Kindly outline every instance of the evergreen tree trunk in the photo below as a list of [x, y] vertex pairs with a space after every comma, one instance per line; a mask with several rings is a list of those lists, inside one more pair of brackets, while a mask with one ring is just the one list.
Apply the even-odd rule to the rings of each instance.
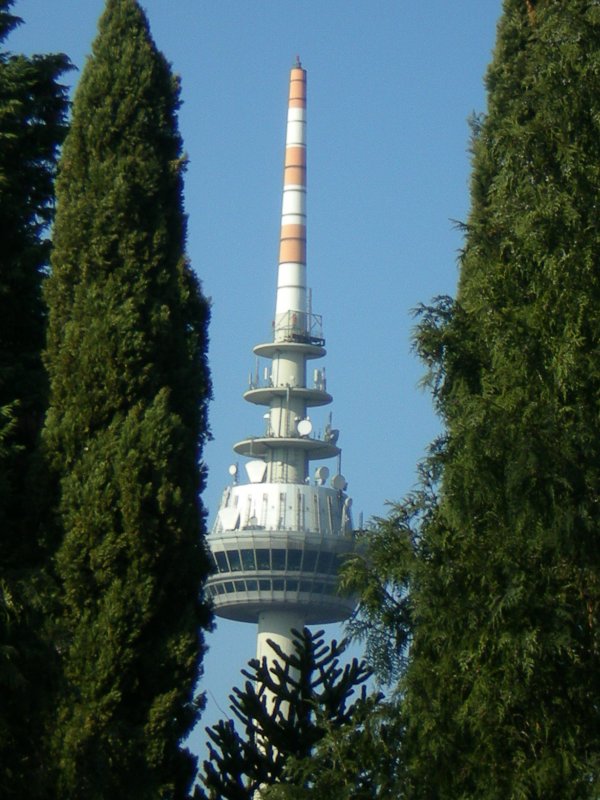
[[203, 542], [204, 514], [198, 499], [205, 479], [198, 460], [207, 434], [206, 405], [211, 391], [206, 361], [208, 308], [184, 255], [185, 219], [182, 209], [182, 175], [184, 164], [177, 127], [178, 87], [166, 61], [153, 44], [146, 19], [136, 0], [107, 0], [99, 31], [74, 99], [72, 124], [60, 163], [52, 273], [45, 286], [49, 309], [49, 332], [46, 357], [51, 393], [44, 440], [59, 492], [56, 567], [60, 588], [60, 643], [66, 686], [60, 702], [54, 740], [59, 772], [61, 798], [184, 798], [195, 773], [195, 759], [180, 745], [196, 721], [201, 703], [194, 693], [204, 649], [202, 632], [210, 627], [211, 615], [200, 589], [209, 568]]
[[457, 302], [429, 309], [418, 332], [418, 346], [431, 367], [437, 402], [448, 433], [432, 462], [441, 475], [435, 511], [426, 516], [417, 536], [417, 559], [412, 586], [414, 637], [406, 680], [408, 795], [415, 798], [498, 800], [529, 798], [558, 800], [598, 798], [600, 761], [599, 650], [600, 566], [600, 233], [598, 203], [600, 184], [600, 6], [590, 0], [505, 0], [494, 59], [488, 74], [489, 107], [486, 117], [474, 125], [472, 197]]
[[[49, 694], [51, 646], [44, 632], [44, 617], [47, 613], [48, 591], [46, 555], [40, 529], [43, 507], [39, 475], [39, 436], [47, 399], [47, 383], [41, 361], [45, 327], [45, 315], [41, 292], [42, 275], [48, 263], [50, 243], [45, 237], [53, 212], [53, 185], [58, 148], [64, 136], [67, 105], [66, 90], [57, 82], [68, 67], [68, 59], [61, 55], [26, 57], [0, 51], [0, 514], [0, 754], [0, 796], [37, 798], [46, 792], [45, 760], [41, 751], [40, 732]], [[20, 21], [10, 13], [13, 0], [0, 0], [0, 43]]]

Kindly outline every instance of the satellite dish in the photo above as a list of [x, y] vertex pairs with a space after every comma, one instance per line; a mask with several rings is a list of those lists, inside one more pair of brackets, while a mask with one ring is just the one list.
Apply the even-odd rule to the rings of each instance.
[[233, 477], [237, 476], [238, 470], [238, 465], [236, 464], [232, 464], [228, 469], [229, 474]]
[[239, 521], [239, 511], [234, 508], [221, 508], [218, 513], [218, 517], [224, 531], [232, 531], [237, 528]]
[[331, 481], [332, 487], [337, 490], [342, 491], [347, 487], [347, 482], [343, 475], [338, 474], [333, 477]]
[[249, 479], [251, 483], [261, 483], [264, 479], [267, 467], [266, 463], [261, 460], [252, 460], [244, 465]]
[[311, 421], [307, 418], [300, 420], [297, 426], [297, 429], [300, 436], [309, 436], [313, 429]]

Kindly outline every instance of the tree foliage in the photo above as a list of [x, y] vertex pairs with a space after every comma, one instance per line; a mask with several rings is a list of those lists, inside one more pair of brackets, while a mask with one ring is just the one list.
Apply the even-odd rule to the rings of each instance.
[[403, 751], [399, 746], [403, 733], [403, 723], [393, 704], [383, 703], [380, 695], [374, 694], [369, 697], [361, 697], [354, 703], [352, 719], [337, 725], [325, 719], [319, 720], [324, 733], [309, 757], [289, 756], [281, 780], [261, 791], [261, 796], [268, 800], [386, 800], [402, 798]]
[[[0, 56], [0, 290], [0, 689], [3, 698], [0, 707], [0, 794], [4, 797], [38, 797], [43, 793], [46, 779], [39, 735], [47, 703], [52, 657], [44, 630], [47, 594], [44, 545], [40, 530], [44, 497], [39, 490], [39, 435], [47, 399], [46, 380], [41, 362], [46, 316], [40, 287], [49, 256], [48, 226], [53, 216], [53, 186], [58, 149], [65, 133], [66, 91], [58, 81], [70, 64], [64, 55], [22, 56], [1, 49]], [[13, 0], [0, 0], [0, 45], [21, 21], [10, 13]]]
[[[401, 682], [406, 797], [417, 798], [499, 800], [523, 798], [597, 798], [599, 789], [600, 709], [598, 705], [600, 577], [599, 479], [600, 437], [598, 402], [600, 395], [600, 232], [597, 207], [600, 184], [600, 6], [589, 0], [505, 0], [494, 57], [487, 76], [488, 112], [473, 125], [472, 207], [465, 231], [457, 299], [441, 298], [422, 310], [415, 343], [429, 370], [429, 383], [446, 430], [425, 464], [426, 480], [397, 527], [397, 540], [377, 536], [367, 563], [392, 562], [410, 594], [409, 616], [393, 620], [390, 637], [411, 642], [406, 672]], [[383, 625], [387, 605], [375, 603], [372, 612]], [[367, 602], [375, 584], [363, 581]]]
[[[294, 631], [294, 654], [285, 654], [275, 642], [269, 643], [277, 657], [272, 661], [253, 659], [243, 674], [247, 679], [243, 689], [235, 688], [231, 700], [231, 709], [243, 727], [243, 734], [239, 733], [233, 720], [223, 720], [208, 730], [210, 759], [205, 761], [202, 779], [208, 794], [198, 790], [196, 797], [229, 800], [252, 800], [259, 788], [261, 796], [269, 797], [266, 787], [283, 782], [303, 786], [306, 782], [301, 774], [303, 767], [311, 761], [321, 740], [329, 730], [336, 731], [355, 722], [357, 711], [366, 703], [364, 690], [361, 698], [348, 702], [358, 687], [364, 684], [371, 674], [365, 663], [355, 659], [341, 667], [339, 660], [347, 646], [347, 642], [325, 644], [322, 631], [313, 634], [306, 627], [302, 632]], [[287, 775], [285, 766], [292, 760], [298, 767]], [[376, 705], [377, 697], [370, 702]]]
[[49, 332], [45, 359], [50, 378], [50, 406], [44, 432], [45, 451], [57, 485], [56, 570], [59, 587], [58, 641], [64, 666], [65, 686], [59, 703], [54, 738], [62, 798], [184, 797], [195, 772], [195, 759], [180, 744], [195, 723], [202, 702], [194, 694], [204, 648], [203, 633], [210, 625], [210, 613], [200, 588], [209, 568], [203, 544], [204, 513], [198, 498], [205, 479], [199, 459], [207, 433], [206, 404], [211, 390], [206, 362], [208, 307], [184, 254], [186, 221], [182, 209], [183, 156], [177, 126], [178, 84], [151, 37], [147, 20], [136, 0], [107, 0], [99, 31], [75, 95], [71, 126], [60, 161], [52, 271], [45, 288], [49, 309]]
[[[0, 255], [0, 405], [3, 417], [3, 449], [0, 461], [0, 560], [3, 566], [18, 568], [29, 562], [37, 551], [36, 528], [39, 522], [32, 510], [32, 467], [47, 399], [46, 380], [41, 360], [45, 329], [45, 312], [41, 294], [42, 278], [48, 263], [50, 244], [46, 234], [53, 215], [53, 185], [58, 149], [66, 131], [65, 118], [67, 108], [66, 91], [57, 81], [68, 66], [68, 59], [61, 55], [27, 57], [0, 50], [0, 229], [2, 233], [2, 247]], [[9, 13], [12, 1], [0, 0], [0, 42], [4, 41], [20, 20]]]

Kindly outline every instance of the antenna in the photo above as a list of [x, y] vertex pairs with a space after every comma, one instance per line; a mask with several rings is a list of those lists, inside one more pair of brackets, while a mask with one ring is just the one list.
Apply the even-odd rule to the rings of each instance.
[[300, 436], [304, 437], [305, 436], [309, 436], [313, 429], [311, 421], [307, 418], [306, 418], [299, 421], [297, 427], [298, 432]]

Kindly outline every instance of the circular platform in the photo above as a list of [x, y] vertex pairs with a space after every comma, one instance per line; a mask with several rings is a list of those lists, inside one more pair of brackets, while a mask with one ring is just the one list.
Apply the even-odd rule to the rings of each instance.
[[308, 407], [313, 407], [326, 405], [332, 402], [332, 396], [323, 390], [313, 388], [301, 387], [258, 387], [245, 392], [243, 396], [246, 401], [259, 405], [270, 405], [273, 398], [278, 397], [285, 398], [289, 394], [295, 398], [299, 398]]
[[267, 358], [272, 358], [283, 353], [291, 353], [302, 354], [308, 359], [317, 359], [326, 356], [326, 350], [324, 346], [307, 342], [282, 341], [278, 342], [262, 343], [255, 346], [252, 350], [256, 355]]
[[265, 457], [269, 451], [279, 448], [292, 448], [306, 451], [307, 459], [312, 460], [328, 459], [338, 456], [341, 451], [337, 446], [324, 441], [305, 437], [252, 437], [235, 444], [233, 449], [237, 454], [252, 457]]

